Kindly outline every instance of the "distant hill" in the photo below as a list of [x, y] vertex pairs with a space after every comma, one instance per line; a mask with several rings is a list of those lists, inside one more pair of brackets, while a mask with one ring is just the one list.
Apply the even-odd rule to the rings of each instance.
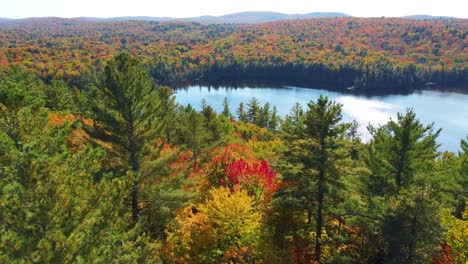
[[[284, 20], [331, 17], [350, 17], [347, 14], [334, 12], [317, 12], [305, 14], [287, 14], [275, 12], [239, 12], [241, 13], [236, 13], [219, 16], [206, 16], [183, 18], [159, 17], [138, 16], [136, 17], [120, 17], [104, 19], [104, 20], [117, 21], [131, 20], [146, 21], [158, 21], [162, 22], [169, 21], [183, 21], [196, 22], [206, 24], [220, 23], [241, 24], [249, 24], [270, 22]], [[102, 21], [99, 17], [95, 19]], [[94, 18], [86, 18], [90, 20]]]
[[329, 12], [317, 12], [305, 14], [288, 14], [273, 12], [242, 12], [240, 13], [236, 13], [215, 17], [210, 17], [188, 18], [187, 20], [193, 21], [204, 22], [211, 21], [219, 23], [240, 23], [245, 24], [270, 22], [284, 20], [301, 19], [314, 18], [337, 17], [349, 17], [349, 15], [343, 13]]
[[224, 23], [235, 24], [249, 24], [270, 22], [284, 20], [333, 17], [350, 17], [347, 14], [334, 12], [318, 12], [303, 14], [288, 14], [273, 12], [239, 12], [241, 13], [236, 13], [219, 16], [206, 16], [183, 18], [161, 17], [139, 16], [130, 16], [110, 18], [84, 17], [79, 17], [68, 19], [63, 19], [52, 17], [16, 19], [0, 18], [0, 23], [32, 22], [46, 21], [53, 22], [60, 20], [64, 21], [65, 20], [74, 21], [71, 23], [86, 22], [120, 21], [134, 20], [135, 21], [157, 21], [161, 22], [172, 21], [179, 21], [196, 22], [204, 24], [220, 24]]
[[422, 15], [412, 15], [408, 16], [401, 17], [404, 18], [420, 20], [426, 20], [443, 19], [458, 19], [454, 17], [444, 16], [440, 16]]
[[[322, 18], [330, 18], [353, 17], [347, 14], [336, 12], [317, 12], [302, 14], [288, 14], [276, 12], [269, 12], [253, 11], [251, 12], [242, 12], [218, 16], [204, 16], [183, 18], [165, 17], [137, 16], [129, 16], [109, 18], [87, 17], [66, 18], [50, 17], [38, 17], [19, 19], [0, 18], [0, 24], [30, 23], [47, 22], [52, 24], [71, 25], [75, 25], [79, 24], [109, 21], [138, 21], [177, 22], [183, 21], [188, 22], [195, 22], [203, 24], [252, 24], [299, 19]], [[418, 20], [454, 19], [458, 19], [454, 17], [423, 15], [413, 15], [401, 17], [402, 18]]]

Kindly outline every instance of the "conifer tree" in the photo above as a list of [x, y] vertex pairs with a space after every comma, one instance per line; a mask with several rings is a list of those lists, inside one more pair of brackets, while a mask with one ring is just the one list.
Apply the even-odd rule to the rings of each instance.
[[193, 161], [194, 167], [197, 167], [197, 163], [201, 153], [202, 149], [206, 146], [208, 137], [207, 132], [205, 129], [205, 119], [203, 115], [199, 113], [189, 104], [182, 112], [181, 121], [181, 134], [182, 142], [187, 145], [192, 152], [193, 156]]
[[42, 84], [26, 73], [13, 69], [6, 78], [0, 78], [0, 202], [0, 263], [66, 263], [83, 262], [104, 263], [133, 260], [143, 262], [150, 261], [152, 248], [144, 236], [134, 239], [141, 233], [138, 226], [128, 229], [128, 222], [131, 218], [125, 202], [125, 179], [112, 179], [108, 176], [102, 177], [103, 172], [102, 167], [105, 150], [86, 145], [76, 149], [70, 149], [69, 144], [75, 135], [74, 131], [81, 128], [79, 120], [62, 124], [53, 119], [50, 111], [44, 107], [45, 101], [40, 94]]
[[75, 113], [77, 110], [73, 96], [74, 96], [72, 91], [64, 81], [60, 80], [53, 80], [50, 85], [44, 85], [45, 102], [45, 106], [51, 110], [62, 111], [67, 110], [73, 113]]
[[133, 183], [130, 193], [131, 206], [133, 221], [137, 223], [142, 209], [139, 206], [140, 184], [148, 173], [140, 171], [141, 166], [148, 151], [157, 152], [165, 144], [162, 140], [167, 120], [161, 117], [161, 102], [157, 92], [153, 89], [151, 80], [147, 72], [140, 65], [139, 60], [126, 53], [120, 53], [109, 62], [105, 69], [98, 93], [99, 97], [95, 99], [95, 130], [100, 133], [95, 135], [112, 144], [115, 157], [120, 159], [121, 168], [118, 173], [133, 178]]
[[255, 124], [258, 124], [258, 122], [260, 111], [261, 109], [260, 104], [257, 98], [253, 97], [247, 104], [247, 118], [248, 122]]
[[244, 103], [242, 101], [239, 105], [239, 106], [236, 112], [237, 112], [238, 120], [242, 122], [247, 122], [249, 121], [248, 118], [247, 114], [244, 107]]
[[273, 106], [273, 108], [271, 114], [270, 122], [269, 123], [268, 128], [274, 131], [278, 128], [280, 122], [280, 118], [279, 118], [276, 106]]
[[267, 128], [269, 127], [269, 123], [271, 118], [271, 114], [270, 105], [269, 103], [265, 103], [263, 107], [260, 110], [258, 116], [257, 125], [261, 127]]
[[223, 107], [222, 116], [223, 114], [226, 118], [230, 119], [233, 119], [234, 117], [231, 112], [229, 108], [229, 101], [227, 97], [226, 96], [223, 100], [223, 104], [222, 102]]
[[218, 117], [216, 113], [212, 107], [206, 104], [203, 104], [202, 114], [204, 118], [204, 126], [207, 132], [208, 138], [209, 141], [216, 142], [220, 140], [222, 136], [219, 125], [218, 124]]
[[160, 86], [162, 87], [158, 87], [157, 91], [160, 102], [160, 106], [159, 117], [162, 120], [167, 120], [165, 129], [165, 141], [168, 143], [173, 143], [173, 135], [175, 132], [177, 125], [174, 121], [176, 117], [175, 105], [176, 105], [175, 101], [175, 97], [171, 88], [164, 86]]
[[[336, 200], [338, 193], [337, 189], [341, 188], [341, 178], [347, 169], [341, 165], [346, 156], [342, 150], [341, 140], [348, 125], [340, 123], [342, 118], [341, 106], [331, 101], [326, 97], [321, 96], [315, 103], [311, 101], [308, 105], [308, 109], [303, 120], [304, 130], [298, 129], [285, 154], [286, 163], [283, 177], [289, 187], [280, 191], [278, 195], [279, 203], [285, 206], [291, 206], [307, 213], [307, 223], [306, 230], [315, 230], [314, 251], [315, 260], [320, 263], [322, 252], [322, 234], [325, 224], [328, 220], [324, 217], [326, 213], [331, 214], [330, 210], [338, 205], [329, 202]], [[300, 108], [298, 104], [294, 109], [296, 117], [294, 123], [299, 126], [302, 121]]]
[[383, 236], [385, 238], [388, 261], [394, 263], [412, 263], [430, 260], [430, 248], [436, 244], [436, 240], [440, 231], [440, 225], [437, 214], [439, 205], [434, 198], [434, 188], [430, 185], [434, 162], [438, 154], [436, 139], [441, 130], [434, 131], [433, 125], [422, 125], [412, 110], [408, 110], [405, 114], [398, 114], [397, 120], [391, 121], [379, 128], [369, 127], [374, 139], [370, 142], [369, 165], [372, 172], [366, 183], [369, 197], [369, 209], [373, 217], [380, 220]]

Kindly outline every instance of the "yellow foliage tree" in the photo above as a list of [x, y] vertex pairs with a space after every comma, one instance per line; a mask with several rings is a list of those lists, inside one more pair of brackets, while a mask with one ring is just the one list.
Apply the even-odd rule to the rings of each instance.
[[209, 191], [209, 195], [207, 199], [193, 208], [189, 207], [182, 210], [173, 223], [167, 230], [167, 241], [165, 249], [165, 255], [169, 258], [169, 262], [176, 263], [245, 263], [251, 261], [260, 238], [259, 234], [261, 222], [261, 217], [259, 213], [255, 211], [253, 199], [246, 193], [248, 192], [237, 187], [233, 192], [228, 188], [217, 188]]
[[450, 254], [453, 258], [454, 263], [464, 264], [468, 263], [468, 205], [463, 214], [461, 219], [454, 217], [448, 210], [442, 214], [442, 222], [447, 229], [447, 244], [450, 249]]

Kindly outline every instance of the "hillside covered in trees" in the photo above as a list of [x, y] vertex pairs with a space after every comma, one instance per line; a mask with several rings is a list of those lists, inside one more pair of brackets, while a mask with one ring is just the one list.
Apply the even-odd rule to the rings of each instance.
[[[198, 25], [166, 25], [173, 34], [141, 48], [136, 36], [128, 35], [116, 44], [111, 36], [116, 24], [96, 25], [81, 25], [66, 34], [69, 27], [49, 29], [64, 36], [45, 40], [38, 29], [31, 26], [28, 41], [41, 46], [36, 53], [19, 43], [8, 51], [7, 62], [13, 57], [30, 71], [11, 64], [0, 72], [0, 263], [435, 263], [466, 263], [468, 248], [468, 138], [461, 141], [461, 153], [439, 153], [436, 141], [439, 131], [436, 125], [422, 124], [411, 110], [399, 114], [397, 118], [379, 127], [368, 127], [372, 137], [366, 144], [360, 139], [357, 124], [342, 122], [342, 106], [324, 97], [309, 103], [305, 110], [298, 103], [283, 120], [278, 117], [274, 106], [259, 104], [255, 98], [238, 106], [230, 106], [228, 98], [223, 101], [224, 110], [218, 114], [206, 103], [200, 112], [191, 107], [177, 105], [171, 89], [157, 84], [151, 76], [156, 68], [148, 67], [154, 58], [170, 65], [190, 61], [190, 57], [207, 51], [193, 49], [196, 45], [213, 45], [223, 43], [236, 34], [249, 34], [249, 29], [205, 27]], [[186, 26], [194, 34], [192, 51], [181, 53], [151, 53], [159, 47], [175, 52], [192, 44], [176, 44], [179, 35], [187, 36]], [[109, 32], [108, 45], [94, 33], [84, 34], [86, 29], [99, 27]], [[107, 59], [124, 44], [135, 53], [148, 53], [140, 60], [125, 52]], [[218, 37], [205, 42], [196, 35], [215, 31]], [[233, 45], [233, 60], [248, 58]], [[210, 52], [199, 56], [199, 65], [206, 65]], [[430, 65], [439, 56], [426, 54], [426, 65]], [[86, 78], [88, 69], [97, 75], [96, 82]], [[403, 56], [395, 56], [392, 63], [406, 63]], [[84, 88], [72, 88], [63, 78]], [[267, 43], [282, 46], [281, 38]], [[126, 22], [117, 27], [140, 25]], [[451, 51], [443, 46], [442, 52], [447, 55]], [[25, 32], [16, 31], [18, 39]], [[256, 36], [249, 42], [254, 46]], [[279, 26], [275, 34], [282, 34]]]
[[354, 88], [355, 92], [368, 93], [409, 92], [414, 89], [428, 86], [468, 89], [468, 19], [444, 19], [418, 20], [398, 18], [364, 18], [342, 17], [283, 21], [252, 25], [220, 24], [205, 25], [188, 22], [122, 21], [98, 21], [86, 19], [37, 18], [0, 24], [0, 68], [16, 63], [31, 70], [47, 83], [54, 79], [64, 79], [72, 86], [83, 87], [87, 84], [95, 81], [98, 72], [102, 71], [106, 61], [122, 50], [142, 58], [143, 63], [153, 77], [161, 84], [172, 86], [188, 82], [207, 82], [211, 84], [240, 84], [247, 82], [294, 85], [308, 87], [326, 87], [336, 89]]

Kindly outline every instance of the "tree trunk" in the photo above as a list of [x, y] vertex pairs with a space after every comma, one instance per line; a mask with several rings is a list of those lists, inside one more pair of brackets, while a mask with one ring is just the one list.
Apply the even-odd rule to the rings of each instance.
[[319, 164], [319, 176], [317, 184], [317, 199], [318, 203], [317, 210], [316, 236], [315, 243], [315, 255], [317, 263], [321, 263], [320, 259], [321, 257], [321, 237], [323, 222], [323, 200], [324, 196], [325, 166], [326, 159], [325, 152], [325, 139], [323, 136], [320, 140], [320, 146], [321, 148]]
[[323, 189], [323, 184], [324, 176], [323, 171], [322, 169], [319, 173], [318, 192], [317, 198], [318, 202], [317, 215], [316, 232], [315, 247], [315, 254], [317, 262], [320, 263], [321, 251], [321, 237], [323, 221], [323, 196], [324, 198]]
[[408, 246], [409, 250], [408, 257], [408, 263], [413, 263], [414, 251], [416, 239], [416, 229], [417, 217], [415, 214], [412, 219], [411, 226], [411, 234], [410, 241]]
[[131, 195], [132, 216], [132, 218], [135, 224], [136, 222], [137, 224], [140, 213], [140, 210], [138, 206], [138, 184], [135, 182], [132, 188]]

